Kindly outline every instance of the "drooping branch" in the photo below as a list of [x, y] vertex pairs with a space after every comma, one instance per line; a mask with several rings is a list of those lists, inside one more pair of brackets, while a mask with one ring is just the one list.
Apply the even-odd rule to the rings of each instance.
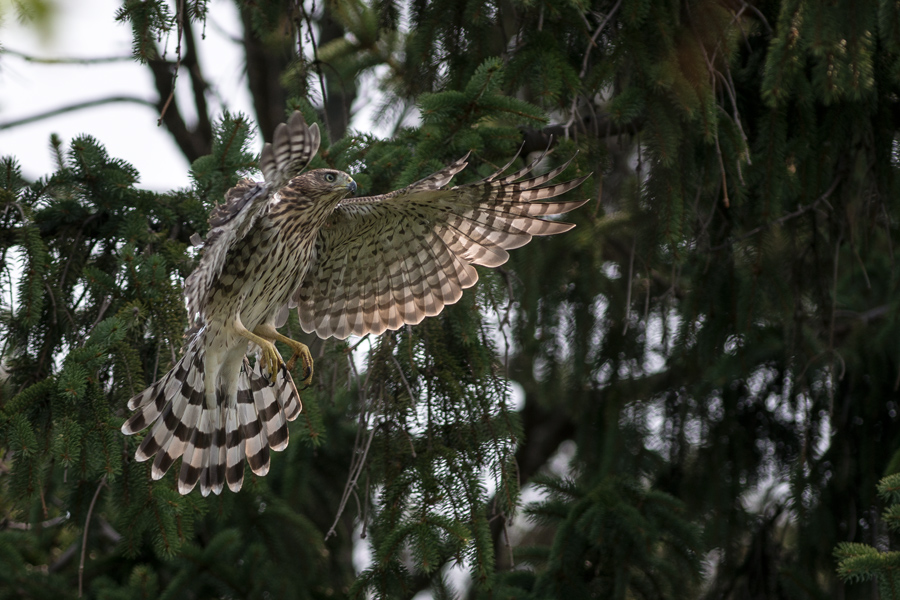
[[181, 63], [188, 71], [190, 77], [194, 103], [198, 119], [195, 129], [198, 136], [211, 142], [213, 136], [212, 127], [206, 96], [208, 85], [203, 76], [199, 61], [197, 44], [192, 27], [188, 26], [184, 31], [186, 52]]
[[159, 95], [156, 105], [157, 109], [162, 117], [162, 121], [187, 159], [191, 162], [202, 156], [209, 154], [212, 143], [211, 133], [206, 134], [198, 128], [190, 129], [182, 116], [176, 102], [172, 102], [170, 106], [166, 107], [166, 101], [174, 92], [174, 82], [171, 69], [173, 64], [161, 58], [146, 61], [153, 75], [155, 86]]
[[116, 62], [129, 62], [133, 60], [133, 55], [102, 57], [83, 58], [67, 57], [57, 57], [51, 58], [43, 57], [39, 57], [5, 47], [0, 50], [0, 54], [5, 54], [17, 57], [31, 63], [49, 65], [85, 65], [102, 64]]
[[113, 96], [111, 97], [81, 102], [61, 107], [31, 116], [0, 123], [0, 130], [8, 129], [53, 117], [58, 115], [108, 104], [123, 103], [133, 103], [155, 108], [157, 104], [148, 100], [131, 96]]

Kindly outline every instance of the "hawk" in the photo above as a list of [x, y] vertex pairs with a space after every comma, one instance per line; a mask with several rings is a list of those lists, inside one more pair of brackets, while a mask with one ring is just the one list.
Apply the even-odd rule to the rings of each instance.
[[[177, 489], [187, 495], [199, 482], [202, 495], [220, 494], [226, 485], [234, 492], [242, 487], [245, 460], [255, 475], [266, 475], [270, 462], [269, 450], [283, 450], [288, 444], [288, 424], [301, 412], [301, 400], [289, 371], [298, 357], [304, 363], [306, 385], [312, 377], [313, 361], [308, 347], [279, 333], [290, 308], [297, 307], [301, 328], [322, 338], [374, 334], [417, 323], [459, 300], [463, 290], [474, 285], [479, 277], [473, 265], [495, 267], [507, 261], [507, 250], [525, 245], [533, 236], [558, 234], [575, 225], [539, 217], [567, 213], [587, 201], [537, 202], [563, 194], [581, 184], [585, 178], [545, 186], [569, 165], [523, 181], [541, 159], [508, 176], [501, 175], [512, 163], [479, 182], [448, 188], [449, 180], [467, 165], [467, 156], [408, 187], [379, 196], [352, 197], [358, 187], [349, 174], [329, 169], [304, 170], [319, 149], [320, 137], [317, 125], [308, 126], [299, 112], [294, 112], [288, 123], [277, 126], [273, 143], [264, 146], [260, 160], [263, 183], [244, 179], [226, 193], [225, 203], [212, 210], [198, 268], [185, 280], [184, 289], [192, 325], [183, 355], [170, 371], [127, 403], [134, 413], [120, 429], [128, 436], [153, 425], [134, 455], [139, 462], [154, 458], [150, 476], [157, 481], [181, 457]], [[284, 342], [294, 353], [286, 365], [273, 342]], [[259, 357], [252, 368], [246, 354], [255, 347]]]

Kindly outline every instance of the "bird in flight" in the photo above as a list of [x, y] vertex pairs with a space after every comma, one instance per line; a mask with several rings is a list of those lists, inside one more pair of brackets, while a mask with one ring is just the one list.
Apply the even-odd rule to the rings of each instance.
[[[302, 329], [323, 338], [382, 333], [436, 315], [478, 280], [475, 264], [494, 268], [508, 260], [507, 250], [527, 244], [533, 236], [557, 234], [571, 229], [574, 225], [540, 217], [570, 212], [588, 200], [540, 202], [578, 187], [587, 177], [545, 186], [569, 165], [524, 180], [542, 158], [507, 176], [501, 175], [513, 162], [479, 182], [447, 188], [450, 179], [467, 165], [466, 157], [405, 188], [377, 196], [353, 197], [358, 186], [345, 172], [328, 169], [304, 170], [320, 147], [318, 125], [308, 126], [298, 111], [287, 121], [276, 128], [273, 143], [266, 143], [259, 160], [264, 182], [244, 179], [226, 193], [225, 203], [212, 210], [199, 264], [185, 282], [184, 288], [191, 325], [184, 353], [170, 371], [127, 403], [134, 414], [122, 425], [122, 433], [131, 435], [152, 426], [134, 455], [139, 462], [153, 459], [151, 477], [158, 481], [180, 456], [181, 462], [177, 489], [187, 495], [199, 482], [202, 495], [220, 494], [226, 485], [234, 492], [242, 487], [245, 459], [256, 476], [266, 475], [270, 464], [269, 450], [283, 450], [288, 444], [288, 424], [301, 412], [301, 400], [290, 373], [298, 357], [304, 365], [305, 385], [312, 379], [313, 361], [308, 347], [277, 332], [295, 306]], [[293, 355], [286, 364], [273, 342], [280, 341], [292, 349]], [[252, 367], [246, 354], [258, 348], [257, 359]]]

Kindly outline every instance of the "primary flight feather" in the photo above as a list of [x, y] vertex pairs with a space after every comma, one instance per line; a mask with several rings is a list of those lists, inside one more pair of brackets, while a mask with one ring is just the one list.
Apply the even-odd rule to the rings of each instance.
[[[319, 148], [320, 137], [317, 125], [307, 126], [299, 111], [278, 127], [272, 144], [266, 144], [259, 159], [264, 182], [242, 180], [226, 194], [226, 202], [212, 211], [199, 267], [185, 280], [185, 294], [192, 325], [184, 355], [167, 374], [127, 403], [135, 412], [121, 430], [130, 435], [152, 426], [135, 454], [138, 461], [153, 459], [151, 474], [157, 480], [181, 457], [178, 491], [186, 495], [199, 483], [203, 495], [241, 489], [245, 460], [258, 476], [269, 472], [269, 450], [282, 450], [289, 443], [287, 422], [297, 418], [302, 404], [288, 368], [298, 356], [306, 368], [306, 384], [312, 376], [312, 358], [307, 346], [278, 333], [289, 308], [297, 307], [301, 328], [322, 338], [383, 333], [437, 314], [478, 280], [473, 265], [498, 266], [508, 260], [507, 250], [524, 245], [534, 236], [565, 232], [574, 225], [539, 218], [569, 212], [587, 201], [541, 202], [579, 186], [585, 178], [545, 186], [568, 165], [524, 181], [540, 159], [511, 175], [501, 176], [505, 168], [476, 183], [447, 188], [450, 179], [466, 166], [466, 157], [405, 188], [379, 196], [353, 198], [357, 185], [347, 173], [328, 169], [304, 170]], [[287, 367], [273, 342], [286, 343], [295, 352]], [[259, 348], [260, 357], [252, 367], [246, 355], [252, 344]]]

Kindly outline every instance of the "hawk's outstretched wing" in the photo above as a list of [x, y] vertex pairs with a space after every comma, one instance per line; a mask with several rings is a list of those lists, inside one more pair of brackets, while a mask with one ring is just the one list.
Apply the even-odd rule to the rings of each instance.
[[536, 236], [565, 232], [575, 225], [539, 218], [543, 216], [567, 213], [588, 201], [537, 202], [560, 195], [581, 184], [587, 177], [541, 187], [565, 170], [569, 162], [543, 175], [521, 181], [543, 157], [510, 176], [500, 177], [505, 168], [480, 182], [443, 189], [450, 179], [467, 165], [465, 157], [442, 170], [406, 188], [385, 195], [344, 199], [320, 231], [316, 242], [317, 260], [311, 267], [291, 303], [298, 305], [301, 328], [320, 337], [377, 334], [438, 314], [445, 305], [456, 303], [464, 290], [477, 282], [477, 273], [471, 265], [498, 266], [508, 259], [507, 249], [520, 247]]
[[204, 249], [198, 268], [185, 280], [184, 291], [187, 300], [189, 318], [193, 321], [198, 314], [202, 317], [214, 281], [220, 276], [226, 256], [236, 243], [243, 239], [266, 208], [269, 198], [293, 177], [303, 171], [317, 152], [320, 144], [320, 135], [317, 123], [308, 128], [300, 112], [295, 111], [287, 124], [279, 124], [274, 133], [274, 143], [266, 143], [260, 155], [260, 169], [263, 173], [265, 182], [259, 182], [243, 179], [226, 193], [226, 202], [212, 210], [209, 220], [210, 230], [203, 244]]

